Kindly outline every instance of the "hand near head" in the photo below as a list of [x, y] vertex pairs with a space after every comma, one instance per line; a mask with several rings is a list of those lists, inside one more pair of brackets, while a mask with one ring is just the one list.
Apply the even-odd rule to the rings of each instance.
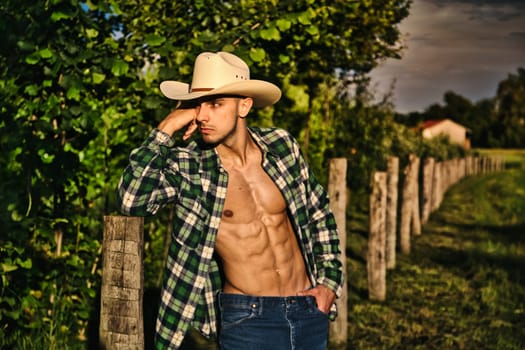
[[181, 109], [176, 109], [171, 112], [166, 116], [164, 120], [159, 123], [157, 129], [170, 135], [170, 136], [187, 126], [187, 128], [183, 136], [183, 140], [187, 139], [197, 130], [198, 126], [196, 121], [196, 117], [198, 113], [198, 107], [193, 108]]

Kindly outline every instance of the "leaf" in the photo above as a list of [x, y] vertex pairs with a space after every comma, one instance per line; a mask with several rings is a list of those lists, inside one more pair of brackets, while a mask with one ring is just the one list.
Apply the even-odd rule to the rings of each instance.
[[280, 54], [279, 57], [280, 62], [282, 63], [286, 63], [290, 62], [290, 57], [287, 55]]
[[67, 19], [71, 17], [69, 14], [59, 11], [57, 11], [52, 13], [51, 18], [52, 21], [57, 22], [63, 19]]
[[39, 151], [38, 149], [38, 154], [40, 157], [40, 158], [44, 164], [48, 164], [52, 163], [54, 159], [54, 155], [51, 155], [44, 150], [45, 149], [40, 149]]
[[20, 49], [25, 51], [29, 51], [34, 49], [34, 45], [25, 41], [22, 40], [18, 40], [20, 41], [17, 41], [17, 45]]
[[221, 51], [230, 52], [234, 52], [235, 48], [235, 46], [231, 44], [227, 44], [222, 47]]
[[94, 38], [98, 36], [99, 32], [96, 30], [91, 28], [87, 28], [89, 29], [86, 29], [86, 36], [91, 39], [92, 38]]
[[319, 30], [317, 26], [313, 25], [306, 27], [306, 32], [313, 36], [315, 36], [319, 35]]
[[262, 39], [269, 40], [273, 40], [277, 41], [281, 40], [280, 32], [274, 27], [269, 27], [271, 28], [261, 30], [260, 34]]
[[18, 212], [16, 209], [11, 212], [11, 219], [15, 222], [19, 222], [23, 220], [25, 216]]
[[105, 79], [106, 78], [105, 74], [94, 72], [92, 74], [93, 83], [95, 84], [99, 84], [102, 83]]
[[311, 15], [309, 11], [304, 11], [298, 16], [298, 20], [300, 24], [306, 25], [311, 24]]
[[35, 52], [25, 58], [25, 62], [31, 65], [33, 65], [39, 62], [40, 58], [40, 55], [37, 53], [39, 52]]
[[80, 100], [80, 94], [81, 90], [78, 88], [74, 86], [75, 87], [72, 87], [67, 90], [66, 97], [73, 100], [78, 101]]
[[129, 65], [125, 62], [121, 60], [117, 60], [113, 63], [111, 71], [116, 76], [126, 75], [129, 70]]
[[41, 50], [37, 53], [41, 56], [40, 57], [47, 59], [52, 57], [53, 55], [52, 51], [48, 48], [46, 48]]
[[3, 272], [6, 273], [14, 271], [18, 269], [18, 266], [15, 265], [2, 263], [0, 266], [1, 266]]
[[32, 85], [28, 85], [24, 90], [24, 92], [28, 94], [30, 96], [37, 96], [39, 91], [39, 87], [37, 85], [33, 84]]
[[27, 269], [31, 269], [32, 267], [32, 260], [29, 258], [28, 258], [25, 260], [23, 260], [17, 257], [16, 262], [20, 267]]
[[260, 48], [251, 48], [250, 51], [249, 55], [251, 59], [255, 62], [259, 62], [263, 60], [266, 56], [266, 53], [264, 49]]
[[150, 35], [146, 35], [145, 40], [148, 45], [152, 47], [160, 46], [161, 45], [165, 42], [165, 38], [164, 37], [157, 34], [148, 34]]
[[89, 320], [90, 318], [90, 314], [88, 310], [82, 310], [78, 312], [77, 313], [78, 318], [82, 320]]
[[281, 32], [289, 30], [291, 28], [292, 22], [288, 20], [284, 19], [278, 19], [276, 22], [276, 24], [278, 28]]

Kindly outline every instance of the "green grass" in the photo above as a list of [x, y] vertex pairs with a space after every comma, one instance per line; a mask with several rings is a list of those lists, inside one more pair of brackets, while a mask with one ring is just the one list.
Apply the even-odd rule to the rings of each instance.
[[[429, 221], [423, 228], [423, 235], [413, 238], [412, 253], [405, 256], [398, 254], [396, 268], [387, 272], [387, 300], [383, 302], [372, 302], [367, 299], [366, 264], [366, 216], [353, 216], [349, 224], [348, 251], [349, 317], [349, 330], [348, 349], [525, 349], [525, 167], [515, 166], [502, 172], [465, 178], [449, 190], [439, 210], [433, 213]], [[503, 155], [517, 163], [525, 162], [525, 151], [512, 151]]]
[[474, 152], [479, 154], [483, 156], [498, 156], [502, 157], [508, 168], [518, 167], [524, 169], [525, 169], [525, 150], [521, 149], [474, 149]]

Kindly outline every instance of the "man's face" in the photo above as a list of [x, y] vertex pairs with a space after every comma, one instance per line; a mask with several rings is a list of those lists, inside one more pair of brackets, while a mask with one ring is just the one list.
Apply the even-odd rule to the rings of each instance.
[[200, 104], [197, 108], [197, 122], [203, 139], [206, 143], [215, 144], [219, 144], [225, 142], [235, 134], [238, 124], [239, 117], [244, 117], [246, 114], [240, 114], [240, 110], [243, 100], [241, 97], [215, 96], [204, 100]]

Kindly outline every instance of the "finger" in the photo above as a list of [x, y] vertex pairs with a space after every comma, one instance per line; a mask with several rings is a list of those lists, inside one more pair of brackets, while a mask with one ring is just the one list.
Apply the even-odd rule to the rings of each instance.
[[197, 130], [198, 126], [195, 120], [195, 118], [190, 124], [185, 132], [183, 136], [183, 140], [186, 140]]

